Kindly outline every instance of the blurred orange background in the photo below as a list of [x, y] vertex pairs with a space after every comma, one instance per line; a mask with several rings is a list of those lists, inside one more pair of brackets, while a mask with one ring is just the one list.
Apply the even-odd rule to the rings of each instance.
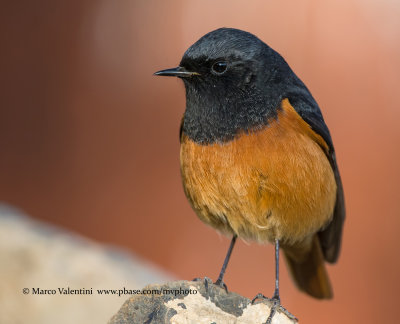
[[[185, 198], [180, 181], [178, 128], [185, 107], [184, 86], [179, 80], [152, 77], [152, 73], [160, 69], [177, 66], [185, 49], [207, 32], [223, 26], [243, 29], [255, 34], [283, 55], [317, 99], [333, 137], [345, 190], [347, 211], [342, 254], [338, 264], [329, 268], [335, 295], [332, 301], [316, 301], [298, 292], [282, 266], [281, 295], [283, 304], [304, 323], [396, 323], [395, 312], [399, 306], [400, 272], [399, 246], [400, 136], [398, 93], [400, 89], [400, 3], [392, 0], [262, 1], [243, 2], [236, 0], [204, 1], [174, 0], [108, 1], [26, 0], [0, 3], [1, 74], [0, 80], [0, 200], [21, 208], [34, 217], [56, 224], [99, 241], [123, 246], [155, 263], [180, 278], [187, 279], [206, 275], [216, 279], [230, 241], [198, 221]], [[239, 242], [233, 253], [226, 278], [229, 289], [251, 298], [259, 292], [270, 295], [274, 292], [273, 247]]]

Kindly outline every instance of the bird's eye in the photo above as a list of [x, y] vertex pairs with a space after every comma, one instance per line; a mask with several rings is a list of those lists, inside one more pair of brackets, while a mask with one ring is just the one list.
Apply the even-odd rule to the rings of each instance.
[[227, 62], [223, 61], [221, 61], [214, 63], [212, 66], [212, 72], [219, 75], [224, 73], [227, 69]]

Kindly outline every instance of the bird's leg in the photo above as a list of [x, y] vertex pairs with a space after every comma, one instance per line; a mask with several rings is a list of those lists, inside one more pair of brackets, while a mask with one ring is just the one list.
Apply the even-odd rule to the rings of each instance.
[[267, 320], [266, 324], [270, 324], [272, 321], [272, 319], [276, 312], [278, 306], [282, 306], [280, 305], [279, 284], [279, 240], [275, 238], [275, 289], [273, 297], [272, 296], [273, 305], [271, 308], [270, 314]]
[[273, 297], [271, 299], [266, 297], [262, 294], [260, 293], [255, 296], [252, 301], [253, 305], [256, 299], [265, 299], [269, 300], [274, 304], [272, 304], [270, 313], [265, 324], [270, 324], [272, 323], [272, 319], [275, 314], [277, 309], [279, 309], [289, 317], [289, 318], [297, 320], [295, 316], [294, 316], [290, 313], [280, 304], [279, 285], [279, 240], [275, 238], [275, 288]]
[[274, 294], [272, 299], [277, 299], [280, 303], [279, 286], [279, 241], [277, 238], [275, 241], [275, 289]]
[[227, 287], [225, 283], [224, 284], [223, 279], [231, 254], [237, 238], [237, 235], [234, 235], [232, 238], [228, 251], [226, 256], [221, 270], [218, 278], [215, 284], [221, 287], [225, 288], [226, 292], [227, 291]]

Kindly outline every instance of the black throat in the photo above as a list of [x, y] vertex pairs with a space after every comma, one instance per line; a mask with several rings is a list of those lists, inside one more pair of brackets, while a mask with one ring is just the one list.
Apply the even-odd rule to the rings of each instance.
[[[186, 109], [183, 120], [182, 131], [192, 140], [197, 143], [206, 145], [216, 143], [223, 143], [233, 140], [238, 133], [258, 130], [267, 125], [269, 120], [276, 117], [280, 103], [283, 98], [277, 94], [276, 89], [265, 89], [261, 92], [255, 87], [250, 85], [244, 88], [240, 89], [225, 84], [222, 88], [217, 83], [212, 91], [208, 91], [210, 86], [202, 87], [202, 80], [195, 80], [185, 81], [186, 95]], [[269, 96], [265, 94], [269, 92]]]

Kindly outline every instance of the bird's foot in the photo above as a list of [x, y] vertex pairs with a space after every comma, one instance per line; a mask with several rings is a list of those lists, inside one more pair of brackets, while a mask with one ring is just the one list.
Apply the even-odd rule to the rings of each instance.
[[227, 286], [222, 280], [218, 279], [215, 283], [214, 281], [214, 285], [216, 285], [220, 287], [221, 288], [225, 289], [226, 293], [228, 293], [228, 289]]
[[277, 295], [275, 295], [271, 298], [269, 298], [260, 293], [259, 293], [252, 299], [251, 303], [254, 304], [254, 302], [258, 299], [266, 300], [271, 302], [272, 304], [270, 313], [265, 324], [271, 324], [272, 322], [273, 317], [276, 313], [277, 309], [283, 313], [289, 318], [293, 320], [298, 321], [298, 319], [281, 305], [280, 302], [280, 297]]
[[204, 282], [204, 286], [207, 293], [209, 291], [209, 287], [212, 283], [213, 284], [221, 288], [225, 289], [226, 293], [228, 293], [228, 289], [226, 284], [222, 281], [218, 279], [216, 282], [213, 282], [210, 278], [206, 277], [202, 278], [198, 277], [191, 280], [197, 282], [202, 281]]

